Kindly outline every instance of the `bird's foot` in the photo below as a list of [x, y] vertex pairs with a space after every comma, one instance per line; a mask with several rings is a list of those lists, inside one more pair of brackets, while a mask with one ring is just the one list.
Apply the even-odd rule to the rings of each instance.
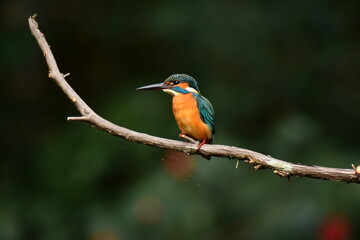
[[197, 150], [198, 152], [205, 143], [206, 143], [206, 139], [203, 140], [203, 141], [198, 144], [196, 152]]
[[[206, 145], [206, 139], [203, 140], [203, 141], [199, 143], [198, 141], [198, 143], [197, 150], [195, 151], [199, 152], [201, 148], [205, 143]], [[212, 159], [211, 158], [211, 156], [201, 155], [202, 157], [208, 160]]]
[[[184, 139], [192, 143], [197, 144], [197, 147], [196, 152], [199, 152], [201, 148], [205, 143], [206, 145], [206, 139], [205, 139], [201, 142], [198, 141], [186, 135], [181, 133], [179, 136], [179, 137]], [[208, 160], [212, 159], [211, 158], [211, 156], [200, 155], [204, 158]]]

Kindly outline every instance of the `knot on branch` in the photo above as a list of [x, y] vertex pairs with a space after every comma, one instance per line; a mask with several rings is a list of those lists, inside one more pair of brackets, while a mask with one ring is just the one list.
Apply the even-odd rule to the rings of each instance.
[[291, 176], [291, 174], [287, 172], [279, 170], [274, 170], [273, 172], [281, 177], [285, 178], [286, 177], [287, 178]]
[[254, 164], [254, 169], [256, 170], [260, 170], [266, 168], [260, 164], [256, 164], [255, 166]]
[[353, 165], [352, 163], [352, 168], [353, 168], [356, 175], [360, 176], [360, 165], [359, 165], [355, 167], [354, 163]]

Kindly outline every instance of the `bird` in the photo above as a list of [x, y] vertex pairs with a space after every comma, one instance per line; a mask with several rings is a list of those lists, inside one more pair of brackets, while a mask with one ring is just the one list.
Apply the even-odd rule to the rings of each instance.
[[174, 117], [181, 132], [179, 137], [189, 140], [188, 138], [198, 141], [197, 152], [205, 144], [211, 144], [213, 141], [215, 133], [215, 111], [210, 101], [201, 95], [197, 82], [194, 78], [186, 74], [173, 74], [167, 78], [161, 83], [153, 84], [137, 88], [136, 90], [160, 90], [171, 95], [172, 97], [172, 109]]

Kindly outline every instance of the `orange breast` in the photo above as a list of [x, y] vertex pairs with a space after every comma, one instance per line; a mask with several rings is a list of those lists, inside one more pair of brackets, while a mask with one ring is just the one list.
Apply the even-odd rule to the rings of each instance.
[[191, 93], [186, 94], [180, 94], [173, 97], [172, 107], [175, 119], [182, 133], [195, 139], [199, 141], [206, 139], [206, 142], [210, 142], [212, 138], [212, 134], [209, 128], [206, 124], [202, 122], [197, 106], [196, 100], [193, 98]]

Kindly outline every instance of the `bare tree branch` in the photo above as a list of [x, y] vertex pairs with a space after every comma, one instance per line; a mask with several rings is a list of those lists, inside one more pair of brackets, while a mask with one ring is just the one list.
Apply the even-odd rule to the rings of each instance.
[[331, 168], [318, 166], [310, 166], [292, 163], [276, 159], [266, 155], [249, 150], [231, 146], [219, 145], [212, 145], [206, 144], [197, 152], [197, 144], [173, 140], [157, 137], [134, 131], [128, 129], [114, 124], [96, 114], [80, 97], [71, 87], [64, 78], [69, 74], [62, 74], [59, 70], [57, 64], [43, 33], [38, 29], [38, 24], [35, 20], [35, 15], [28, 19], [30, 29], [37, 41], [42, 51], [47, 63], [49, 70], [49, 78], [53, 79], [75, 106], [79, 112], [81, 116], [77, 117], [69, 117], [68, 121], [82, 121], [88, 123], [101, 130], [130, 141], [165, 149], [173, 150], [190, 154], [198, 154], [207, 157], [214, 156], [241, 160], [252, 164], [256, 170], [261, 169], [272, 169], [274, 173], [282, 177], [288, 178], [292, 176], [313, 178], [327, 180], [339, 181], [351, 183], [360, 183], [360, 178], [359, 171], [352, 169]]

